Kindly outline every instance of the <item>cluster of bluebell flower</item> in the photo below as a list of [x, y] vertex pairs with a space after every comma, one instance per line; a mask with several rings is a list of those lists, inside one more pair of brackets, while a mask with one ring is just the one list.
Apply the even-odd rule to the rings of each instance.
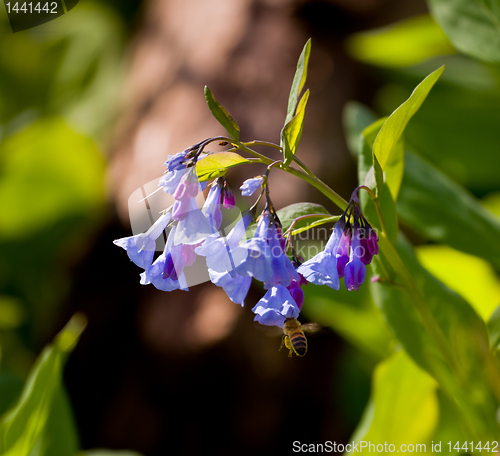
[[[205, 257], [210, 279], [216, 285], [223, 288], [233, 302], [243, 305], [253, 277], [262, 283], [266, 293], [252, 310], [256, 315], [255, 320], [264, 325], [282, 326], [285, 319], [298, 317], [304, 301], [302, 286], [309, 282], [319, 285], [327, 285], [334, 289], [339, 289], [339, 277], [344, 277], [347, 290], [358, 290], [365, 277], [365, 267], [378, 251], [378, 236], [362, 215], [356, 190], [344, 214], [336, 224], [324, 251], [305, 262], [296, 255], [290, 236], [285, 240], [281, 223], [270, 199], [267, 178], [271, 165], [265, 175], [246, 180], [240, 188], [243, 196], [251, 196], [260, 188], [260, 196], [252, 208], [244, 213], [226, 236], [220, 230], [223, 217], [221, 207], [230, 208], [235, 207], [235, 198], [225, 177], [219, 177], [213, 181], [203, 208], [198, 208], [196, 197], [203, 188], [198, 179], [195, 166], [208, 140], [168, 158], [165, 164], [166, 170], [159, 183], [165, 192], [174, 198], [174, 204], [164, 212], [146, 233], [116, 240], [115, 244], [125, 249], [130, 259], [145, 271], [141, 273], [141, 284], [152, 284], [162, 291], [189, 290], [183, 268], [193, 265], [197, 255]], [[255, 219], [257, 205], [265, 195], [265, 206], [257, 221], [255, 234], [250, 240], [245, 237], [248, 228]], [[156, 241], [168, 226], [170, 229], [163, 252], [154, 260]], [[291, 251], [291, 260], [286, 254]]]
[[348, 290], [358, 290], [365, 278], [366, 272], [365, 265], [371, 264], [372, 257], [378, 253], [378, 237], [375, 231], [366, 220], [362, 214], [356, 188], [347, 208], [335, 225], [333, 232], [324, 250], [300, 266], [298, 270], [309, 282], [319, 285], [327, 285], [335, 290], [339, 290], [339, 278], [344, 277], [345, 285]]

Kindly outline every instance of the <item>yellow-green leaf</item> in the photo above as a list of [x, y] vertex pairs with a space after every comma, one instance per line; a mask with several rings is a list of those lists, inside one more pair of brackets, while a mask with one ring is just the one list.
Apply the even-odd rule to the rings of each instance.
[[299, 103], [297, 109], [297, 113], [290, 122], [287, 123], [283, 129], [281, 137], [281, 145], [283, 149], [284, 157], [284, 166], [289, 166], [297, 149], [302, 135], [305, 112], [306, 105], [309, 97], [309, 90], [307, 90]]
[[444, 65], [424, 79], [415, 89], [409, 98], [391, 114], [382, 127], [375, 140], [373, 147], [373, 151], [379, 162], [382, 170], [385, 170], [392, 152], [410, 119], [417, 111], [444, 70]]
[[197, 162], [196, 167], [196, 171], [200, 181], [202, 182], [219, 177], [225, 174], [229, 168], [251, 162], [238, 154], [231, 152], [221, 152], [217, 153], [211, 154]]
[[240, 130], [239, 126], [235, 120], [231, 115], [215, 98], [209, 88], [206, 85], [204, 90], [205, 94], [205, 97], [210, 110], [214, 116], [219, 122], [226, 130], [231, 137], [237, 141], [239, 140]]

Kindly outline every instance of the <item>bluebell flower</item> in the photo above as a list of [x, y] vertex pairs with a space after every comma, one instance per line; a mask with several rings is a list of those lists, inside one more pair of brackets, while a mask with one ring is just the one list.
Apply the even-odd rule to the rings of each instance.
[[195, 168], [191, 167], [182, 177], [176, 190], [174, 191], [173, 196], [176, 200], [172, 210], [172, 216], [173, 220], [179, 221], [175, 235], [175, 245], [184, 244], [196, 244], [215, 232], [210, 222], [198, 207], [196, 197], [199, 191], [199, 183]]
[[252, 217], [249, 212], [241, 217], [227, 236], [217, 238], [209, 237], [201, 246], [196, 248], [195, 252], [199, 255], [206, 257], [207, 265], [209, 269], [220, 273], [233, 271], [248, 255], [248, 250], [238, 246], [245, 233], [251, 221]]
[[339, 290], [339, 275], [337, 269], [337, 259], [336, 254], [342, 235], [342, 229], [340, 224], [336, 224], [332, 235], [326, 245], [325, 250], [319, 253], [309, 260], [300, 265], [297, 270], [308, 282], [318, 285], [326, 285], [336, 290]]
[[281, 285], [277, 285], [270, 288], [264, 296], [252, 310], [256, 315], [254, 320], [264, 325], [283, 327], [283, 323], [286, 318], [298, 318], [300, 310], [288, 289]]
[[367, 250], [361, 244], [361, 239], [362, 235], [359, 224], [355, 221], [353, 232], [349, 261], [345, 267], [345, 275], [344, 279], [346, 288], [351, 291], [354, 290], [358, 290], [365, 278], [366, 273], [366, 269], [362, 259], [364, 259]]
[[239, 247], [239, 243], [252, 219], [251, 213], [246, 213], [236, 224], [226, 237], [221, 237], [217, 239], [207, 238], [203, 245], [199, 246], [195, 250], [198, 255], [205, 256], [209, 273], [211, 280], [214, 284], [223, 288], [233, 302], [244, 305], [244, 298], [245, 298], [251, 283], [251, 277], [245, 277], [241, 276], [234, 271], [235, 267], [243, 261], [248, 254], [248, 251]]
[[209, 268], [209, 273], [211, 281], [216, 285], [223, 288], [232, 302], [244, 306], [244, 299], [245, 299], [251, 284], [252, 278], [250, 277], [243, 277], [234, 273], [232, 276], [230, 272], [217, 272]]
[[188, 290], [187, 283], [183, 270], [186, 265], [186, 260], [191, 261], [194, 259], [190, 255], [190, 251], [185, 249], [185, 246], [179, 245], [175, 246], [174, 241], [176, 225], [170, 231], [164, 251], [146, 271], [141, 274], [141, 279], [140, 283], [144, 285], [152, 284], [158, 289], [164, 291], [172, 291], [178, 289]]
[[252, 178], [245, 180], [240, 188], [242, 196], [250, 196], [259, 188], [260, 188], [264, 180], [264, 179], [261, 175], [260, 177]]
[[211, 226], [213, 232], [217, 232], [219, 229], [222, 221], [223, 213], [222, 215], [221, 203], [222, 191], [219, 178], [212, 185], [209, 193], [202, 209], [203, 214], [207, 217]]
[[269, 213], [264, 212], [258, 224], [256, 232], [252, 239], [241, 245], [241, 248], [248, 250], [248, 254], [241, 264], [237, 265], [236, 272], [241, 275], [253, 277], [260, 281], [264, 282], [264, 288], [267, 289], [276, 285], [280, 284], [286, 287], [289, 286], [292, 280], [300, 280], [300, 277], [289, 259], [283, 250], [282, 237], [278, 231], [275, 220], [271, 221]]
[[325, 284], [335, 289], [339, 289], [339, 277], [344, 277], [345, 286], [350, 291], [359, 289], [366, 276], [366, 265], [370, 263], [374, 255], [378, 254], [378, 237], [375, 231], [366, 220], [362, 214], [357, 197], [353, 196], [346, 210], [337, 223], [324, 251], [315, 256], [300, 266], [297, 270], [310, 282], [319, 285]]
[[172, 215], [169, 211], [168, 213], [161, 215], [157, 221], [150, 227], [146, 233], [114, 240], [114, 244], [119, 246], [125, 249], [130, 259], [138, 266], [146, 270], [151, 266], [156, 248], [156, 240], [170, 222], [172, 218]]

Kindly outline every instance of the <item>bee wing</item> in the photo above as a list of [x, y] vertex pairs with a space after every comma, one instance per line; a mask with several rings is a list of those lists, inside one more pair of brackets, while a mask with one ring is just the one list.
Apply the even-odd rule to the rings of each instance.
[[310, 334], [315, 333], [323, 329], [322, 326], [317, 323], [311, 323], [302, 324], [302, 330], [307, 333]]

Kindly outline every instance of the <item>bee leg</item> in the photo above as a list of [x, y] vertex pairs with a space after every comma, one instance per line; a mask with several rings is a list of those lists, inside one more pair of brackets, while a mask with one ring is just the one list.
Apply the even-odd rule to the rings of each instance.
[[291, 348], [289, 351], [288, 357], [292, 357], [293, 350]]
[[285, 344], [285, 338], [288, 336], [284, 335], [283, 336], [281, 346], [280, 346], [279, 350], [280, 352]]

